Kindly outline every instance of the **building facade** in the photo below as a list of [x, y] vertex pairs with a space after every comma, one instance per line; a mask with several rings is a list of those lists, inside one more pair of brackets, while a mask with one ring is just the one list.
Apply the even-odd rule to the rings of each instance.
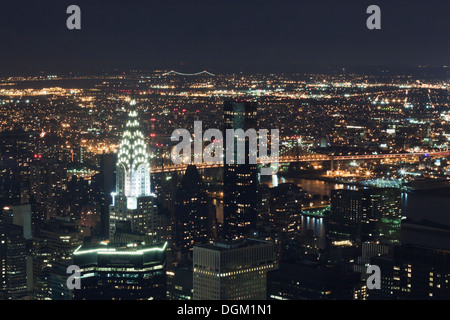
[[266, 297], [266, 278], [267, 272], [276, 268], [276, 257], [273, 243], [267, 241], [263, 241], [250, 239], [245, 239], [238, 241], [209, 244], [194, 247], [193, 294], [193, 300], [264, 300]]
[[74, 264], [80, 267], [80, 289], [74, 289], [74, 300], [165, 300], [167, 295], [166, 254], [167, 242], [156, 244], [132, 243], [125, 244], [105, 243], [93, 247], [81, 246], [74, 252]]
[[112, 203], [110, 207], [109, 227], [109, 238], [113, 241], [116, 233], [134, 233], [152, 237], [154, 241], [158, 241], [158, 224], [159, 224], [156, 201], [156, 197], [151, 191], [151, 185], [149, 155], [145, 141], [144, 135], [139, 126], [138, 115], [136, 111], [130, 111], [128, 117], [122, 139], [119, 148], [116, 169], [116, 189], [112, 196]]
[[327, 222], [327, 238], [329, 246], [339, 242], [346, 241], [355, 245], [359, 246], [366, 241], [378, 241], [394, 245], [400, 245], [401, 209], [401, 194], [399, 189], [389, 188], [381, 188], [377, 189], [345, 190], [332, 190], [331, 195], [331, 215]]
[[[256, 152], [258, 151], [249, 149], [249, 137], [233, 138], [233, 150], [227, 149], [227, 134], [224, 135], [224, 156], [226, 160], [224, 166], [224, 217], [223, 236], [227, 239], [237, 239], [242, 238], [250, 234], [256, 227], [257, 214], [256, 210], [257, 190], [257, 164], [250, 163], [250, 152]], [[252, 101], [242, 101], [230, 100], [224, 102], [224, 132], [231, 129], [236, 130], [241, 129], [245, 132], [249, 129], [253, 129], [257, 130], [257, 103]], [[245, 144], [245, 163], [241, 164], [237, 163], [237, 147], [241, 138]], [[233, 151], [234, 157], [229, 156]], [[234, 161], [227, 159], [232, 157]]]

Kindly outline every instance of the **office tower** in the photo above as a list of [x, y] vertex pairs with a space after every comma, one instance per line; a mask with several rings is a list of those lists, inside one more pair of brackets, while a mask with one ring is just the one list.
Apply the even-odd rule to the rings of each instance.
[[144, 135], [139, 126], [138, 113], [134, 110], [129, 112], [128, 118], [119, 148], [116, 169], [116, 189], [112, 196], [112, 204], [110, 207], [110, 240], [113, 241], [116, 233], [131, 233], [144, 235], [153, 237], [154, 241], [159, 241], [158, 234], [158, 223], [159, 223], [155, 196], [151, 191], [149, 154], [147, 148]]
[[361, 252], [361, 256], [358, 257], [353, 266], [353, 270], [359, 272], [361, 276], [361, 280], [365, 282], [370, 275], [367, 272], [367, 266], [371, 264], [371, 258], [384, 256], [392, 254], [393, 250], [395, 246], [374, 241], [367, 241], [362, 243]]
[[58, 265], [52, 268], [51, 272], [48, 275], [48, 281], [49, 295], [48, 299], [53, 300], [73, 300], [73, 290], [67, 286], [67, 280], [70, 275], [66, 272], [70, 264], [66, 263], [63, 265]]
[[[227, 239], [237, 239], [242, 238], [249, 234], [256, 229], [256, 225], [257, 215], [256, 211], [257, 189], [257, 164], [249, 164], [250, 154], [258, 151], [249, 148], [249, 136], [240, 137], [239, 140], [244, 140], [245, 144], [245, 163], [241, 164], [237, 163], [238, 146], [238, 138], [233, 139], [233, 150], [227, 148], [227, 144], [230, 143], [227, 138], [226, 130], [234, 130], [241, 129], [245, 132], [249, 129], [257, 130], [257, 103], [252, 101], [230, 100], [224, 102], [224, 157], [225, 161], [224, 168], [224, 214], [223, 237]], [[227, 155], [234, 151], [234, 161], [227, 161]]]
[[29, 195], [30, 167], [37, 155], [37, 141], [39, 134], [36, 132], [28, 132], [16, 127], [11, 131], [0, 132], [0, 206], [14, 204], [27, 203], [29, 200]]
[[431, 192], [427, 191], [419, 191], [408, 193], [406, 201], [407, 210], [407, 219], [402, 222], [401, 246], [397, 246], [387, 255], [371, 258], [369, 263], [380, 266], [381, 280], [381, 290], [369, 290], [369, 299], [402, 299], [425, 300], [431, 299], [444, 300], [450, 299], [450, 220], [447, 213], [450, 202], [449, 195], [449, 189], [443, 189], [435, 189]]
[[27, 265], [26, 261], [27, 257], [27, 252], [26, 241], [23, 235], [23, 228], [20, 226], [4, 223], [0, 223], [0, 290], [5, 294], [8, 299], [17, 299], [26, 295], [27, 291]]
[[166, 252], [167, 242], [158, 244], [130, 243], [126, 244], [110, 243], [102, 243], [96, 246], [81, 246], [74, 251], [74, 264], [80, 267], [81, 277], [80, 281], [81, 289], [74, 289], [74, 299], [79, 300], [165, 300], [167, 287], [166, 270]]
[[167, 276], [167, 296], [168, 300], [192, 300], [193, 296], [193, 273], [192, 264], [188, 266], [179, 265], [171, 269], [166, 272]]
[[272, 234], [275, 243], [281, 243], [287, 240], [293, 240], [299, 238], [301, 231], [301, 209], [302, 189], [295, 184], [285, 183], [277, 186], [270, 190], [269, 209], [269, 222], [271, 226]]
[[198, 246], [194, 246], [194, 277], [193, 288], [194, 292], [193, 296], [194, 300], [262, 300], [266, 299], [266, 276], [268, 271], [273, 270], [276, 266], [276, 259], [274, 251], [274, 246], [272, 242], [249, 239], [240, 239], [240, 240], [228, 242], [223, 242]]
[[66, 196], [61, 202], [64, 202], [66, 210], [63, 215], [69, 217], [80, 220], [83, 230], [84, 235], [87, 237], [100, 230], [100, 218], [102, 207], [105, 201], [104, 194], [101, 185], [99, 174], [96, 174], [91, 177], [85, 177], [73, 175], [67, 185]]
[[175, 213], [176, 202], [175, 199], [181, 179], [180, 175], [176, 172], [165, 173], [167, 174], [154, 175], [152, 181], [157, 199], [158, 215], [160, 220], [159, 229], [160, 238], [168, 242], [167, 253], [167, 262], [168, 266], [172, 266], [177, 260], [176, 256], [175, 231], [175, 226], [176, 222]]
[[115, 154], [110, 153], [108, 154], [102, 154], [100, 157], [100, 170], [98, 182], [103, 192], [103, 203], [101, 203], [100, 213], [101, 215], [101, 225], [102, 233], [105, 238], [109, 237], [109, 206], [112, 202], [111, 194], [115, 188], [115, 165], [117, 161], [117, 158]]
[[33, 209], [33, 223], [55, 217], [59, 214], [59, 200], [63, 199], [65, 186], [67, 183], [67, 165], [54, 159], [42, 158], [36, 158], [33, 162], [30, 168], [30, 184], [31, 188], [30, 203]]
[[447, 250], [412, 245], [411, 244], [399, 246], [393, 248], [393, 254], [379, 257], [373, 257], [370, 264], [380, 266], [381, 284], [380, 290], [369, 290], [369, 300], [375, 300], [379, 299], [383, 300], [390, 299], [432, 300], [430, 299], [445, 300], [450, 299], [450, 252]]
[[360, 278], [359, 273], [354, 272], [346, 273], [336, 266], [332, 266], [322, 265], [318, 263], [307, 262], [281, 261], [279, 265], [279, 269], [269, 272], [267, 276], [268, 299], [275, 300], [353, 300], [355, 288], [360, 284]]
[[378, 241], [395, 245], [400, 244], [401, 206], [401, 195], [399, 189], [387, 188], [381, 188], [379, 189], [343, 190], [332, 190], [331, 195], [331, 214], [327, 222], [327, 240], [329, 245], [333, 245], [333, 243], [347, 243], [360, 246], [362, 242], [369, 241]]
[[62, 273], [57, 269], [66, 268], [73, 263], [73, 251], [83, 243], [83, 233], [82, 235], [79, 221], [68, 218], [57, 217], [40, 223], [39, 231], [33, 239], [33, 246], [32, 250], [33, 260], [33, 276], [34, 298], [40, 300], [51, 299], [52, 295], [52, 290], [50, 282], [50, 278], [54, 273], [58, 274]]
[[259, 184], [257, 187], [258, 195], [256, 211], [257, 213], [257, 227], [258, 231], [269, 228], [271, 227], [269, 222], [270, 220], [270, 205], [269, 207], [271, 189], [268, 185], [264, 184]]
[[175, 239], [177, 248], [179, 249], [182, 257], [186, 257], [192, 260], [192, 253], [194, 245], [205, 244], [208, 240], [208, 222], [209, 208], [207, 195], [203, 188], [202, 179], [199, 174], [195, 165], [189, 165], [181, 181], [175, 197], [175, 220], [176, 218], [175, 231], [176, 236]]
[[[31, 245], [32, 233], [32, 217], [31, 206], [28, 204], [22, 204], [18, 205], [12, 205], [3, 207], [0, 216], [0, 225], [4, 226], [9, 230], [19, 230], [15, 227], [19, 227], [22, 232], [22, 239], [17, 235], [16, 240], [20, 242], [18, 253], [17, 251], [18, 257], [22, 257], [24, 253], [26, 257], [26, 271], [25, 275], [26, 279], [26, 287], [27, 294], [32, 292], [33, 284], [32, 259], [31, 252], [29, 249]], [[21, 252], [22, 244], [22, 240], [25, 242], [25, 252]], [[18, 274], [21, 274], [21, 270]]]
[[32, 225], [31, 220], [32, 216], [31, 207], [29, 204], [23, 204], [19, 205], [14, 205], [6, 206], [2, 208], [2, 215], [0, 218], [0, 223], [7, 224], [12, 224], [20, 226], [23, 228], [23, 237], [27, 240], [31, 240], [32, 236]]

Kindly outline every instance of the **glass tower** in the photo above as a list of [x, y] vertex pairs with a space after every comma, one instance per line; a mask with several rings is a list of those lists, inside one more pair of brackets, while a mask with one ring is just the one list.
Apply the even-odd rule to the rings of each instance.
[[[223, 237], [227, 239], [237, 239], [242, 238], [250, 234], [256, 227], [257, 174], [257, 165], [249, 163], [250, 156], [249, 137], [244, 135], [245, 145], [245, 163], [241, 164], [237, 163], [237, 138], [234, 136], [234, 163], [225, 163], [224, 168], [224, 218]], [[244, 101], [230, 100], [224, 102], [224, 132], [230, 129], [234, 130], [241, 129], [245, 131], [249, 129], [257, 129], [257, 103], [253, 101]], [[227, 138], [225, 134], [225, 144], [224, 142], [225, 158], [232, 150], [227, 149]]]

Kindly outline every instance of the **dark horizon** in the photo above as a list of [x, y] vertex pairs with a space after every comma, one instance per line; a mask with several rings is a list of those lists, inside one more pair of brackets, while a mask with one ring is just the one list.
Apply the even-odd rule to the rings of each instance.
[[[364, 1], [348, 0], [339, 2], [328, 0], [317, 2], [311, 1], [227, 1], [197, 1], [189, 3], [177, 0], [148, 2], [112, 0], [107, 2], [79, 0], [75, 2], [67, 0], [39, 2], [24, 0], [4, 3], [0, 21], [0, 30], [4, 46], [0, 54], [2, 65], [0, 72], [1, 76], [37, 74], [42, 71], [48, 73], [96, 73], [117, 68], [122, 70], [143, 69], [149, 70], [160, 68], [197, 71], [210, 70], [221, 72], [286, 72], [298, 70], [309, 70], [323, 66], [388, 66], [399, 67], [425, 65], [440, 67], [450, 65], [450, 28], [448, 22], [448, 10], [442, 1], [395, 0]], [[368, 30], [366, 26], [366, 9], [371, 3], [381, 7], [381, 30]], [[81, 30], [67, 30], [66, 25], [66, 8], [73, 3], [81, 8]]]

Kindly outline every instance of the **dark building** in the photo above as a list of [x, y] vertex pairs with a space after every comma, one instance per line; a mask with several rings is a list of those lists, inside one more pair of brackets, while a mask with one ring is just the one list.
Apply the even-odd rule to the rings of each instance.
[[11, 224], [0, 224], [0, 290], [5, 294], [8, 299], [17, 299], [26, 295], [27, 291], [27, 265], [26, 261], [27, 257], [27, 250], [26, 241], [23, 235], [23, 227]]
[[189, 165], [178, 189], [175, 198], [175, 217], [176, 221], [175, 230], [176, 237], [175, 238], [177, 247], [180, 251], [182, 256], [192, 257], [193, 246], [207, 243], [208, 239], [208, 225], [209, 209], [208, 198], [202, 184], [202, 179], [194, 165]]
[[193, 271], [192, 266], [181, 266], [181, 265], [167, 271], [167, 298], [170, 300], [192, 300], [193, 296]]
[[38, 153], [38, 143], [39, 133], [34, 131], [32, 132], [27, 132], [18, 128], [9, 132], [0, 132], [0, 205], [28, 203], [30, 195], [30, 166], [41, 156]]
[[450, 251], [410, 245], [395, 247], [392, 255], [372, 258], [370, 263], [380, 267], [381, 279], [381, 290], [369, 290], [369, 299], [379, 299], [384, 300], [391, 299], [432, 300], [430, 299], [445, 300], [450, 299]]
[[424, 300], [432, 299], [443, 300], [450, 300], [450, 220], [448, 215], [449, 195], [449, 189], [436, 189], [431, 192], [427, 191], [408, 193], [407, 198], [407, 219], [402, 221], [402, 231], [401, 246], [393, 248], [393, 252], [384, 256], [371, 258], [371, 264], [380, 266], [381, 278], [381, 290], [369, 290], [369, 299], [401, 299]]
[[67, 272], [68, 267], [73, 264], [67, 262], [60, 265], [55, 266], [49, 274], [48, 280], [48, 284], [50, 295], [50, 300], [73, 300], [73, 290], [68, 288], [67, 284], [67, 280], [70, 275]]
[[175, 211], [176, 203], [175, 199], [181, 180], [181, 176], [177, 172], [157, 175], [152, 175], [152, 180], [155, 191], [157, 201], [158, 213], [160, 221], [159, 226], [159, 234], [161, 235], [162, 241], [168, 241], [167, 254], [167, 263], [168, 267], [173, 265], [177, 259], [176, 255], [177, 253], [175, 239], [175, 226], [176, 222]]
[[166, 251], [167, 243], [146, 245], [142, 243], [116, 244], [110, 244], [104, 243], [94, 247], [79, 247], [74, 253], [74, 264], [81, 268], [81, 289], [74, 290], [74, 299], [79, 300], [165, 300], [167, 293], [166, 260]]
[[360, 285], [360, 277], [359, 273], [353, 272], [348, 273], [343, 272], [339, 267], [322, 265], [311, 261], [295, 262], [281, 261], [278, 270], [270, 271], [267, 276], [267, 299], [272, 300], [354, 300], [355, 289]]
[[33, 260], [33, 297], [37, 300], [46, 300], [52, 298], [51, 278], [61, 274], [60, 268], [67, 268], [67, 266], [73, 264], [73, 251], [83, 243], [83, 233], [82, 235], [79, 221], [68, 218], [59, 217], [40, 222], [37, 230], [39, 230], [33, 240], [32, 254]]
[[64, 190], [68, 180], [67, 177], [67, 164], [53, 159], [41, 158], [43, 159], [36, 159], [30, 167], [30, 185], [31, 189], [30, 202], [33, 208], [33, 223], [55, 217], [59, 214], [60, 202], [64, 195]]
[[109, 237], [109, 205], [112, 201], [111, 194], [114, 190], [115, 186], [115, 167], [117, 159], [115, 154], [102, 154], [100, 158], [100, 163], [99, 184], [103, 193], [104, 201], [101, 206], [101, 219], [102, 233], [105, 237]]
[[333, 243], [341, 243], [344, 241], [360, 246], [362, 242], [369, 241], [378, 241], [393, 244], [400, 244], [401, 208], [401, 194], [399, 189], [389, 188], [378, 189], [344, 190], [332, 190], [331, 195], [331, 214], [327, 221], [327, 237], [328, 245], [333, 245]]
[[[230, 100], [224, 102], [224, 155], [225, 159], [224, 172], [224, 221], [223, 232], [225, 238], [234, 239], [241, 238], [255, 230], [257, 217], [256, 209], [257, 189], [257, 164], [253, 164], [249, 163], [250, 157], [250, 152], [256, 152], [256, 150], [251, 150], [249, 146], [249, 136], [234, 138], [233, 150], [227, 149], [227, 138], [226, 130], [232, 129], [233, 130], [241, 129], [245, 132], [249, 129], [257, 130], [257, 103], [252, 101]], [[241, 164], [237, 164], [238, 144], [239, 140], [244, 140], [245, 144], [245, 163]], [[234, 159], [233, 163], [228, 163], [227, 156], [234, 150]]]
[[272, 227], [271, 229], [274, 237], [275, 243], [284, 241], [297, 239], [300, 235], [301, 231], [301, 209], [302, 189], [295, 184], [289, 183], [285, 183], [277, 186], [270, 190], [269, 211], [269, 222]]

